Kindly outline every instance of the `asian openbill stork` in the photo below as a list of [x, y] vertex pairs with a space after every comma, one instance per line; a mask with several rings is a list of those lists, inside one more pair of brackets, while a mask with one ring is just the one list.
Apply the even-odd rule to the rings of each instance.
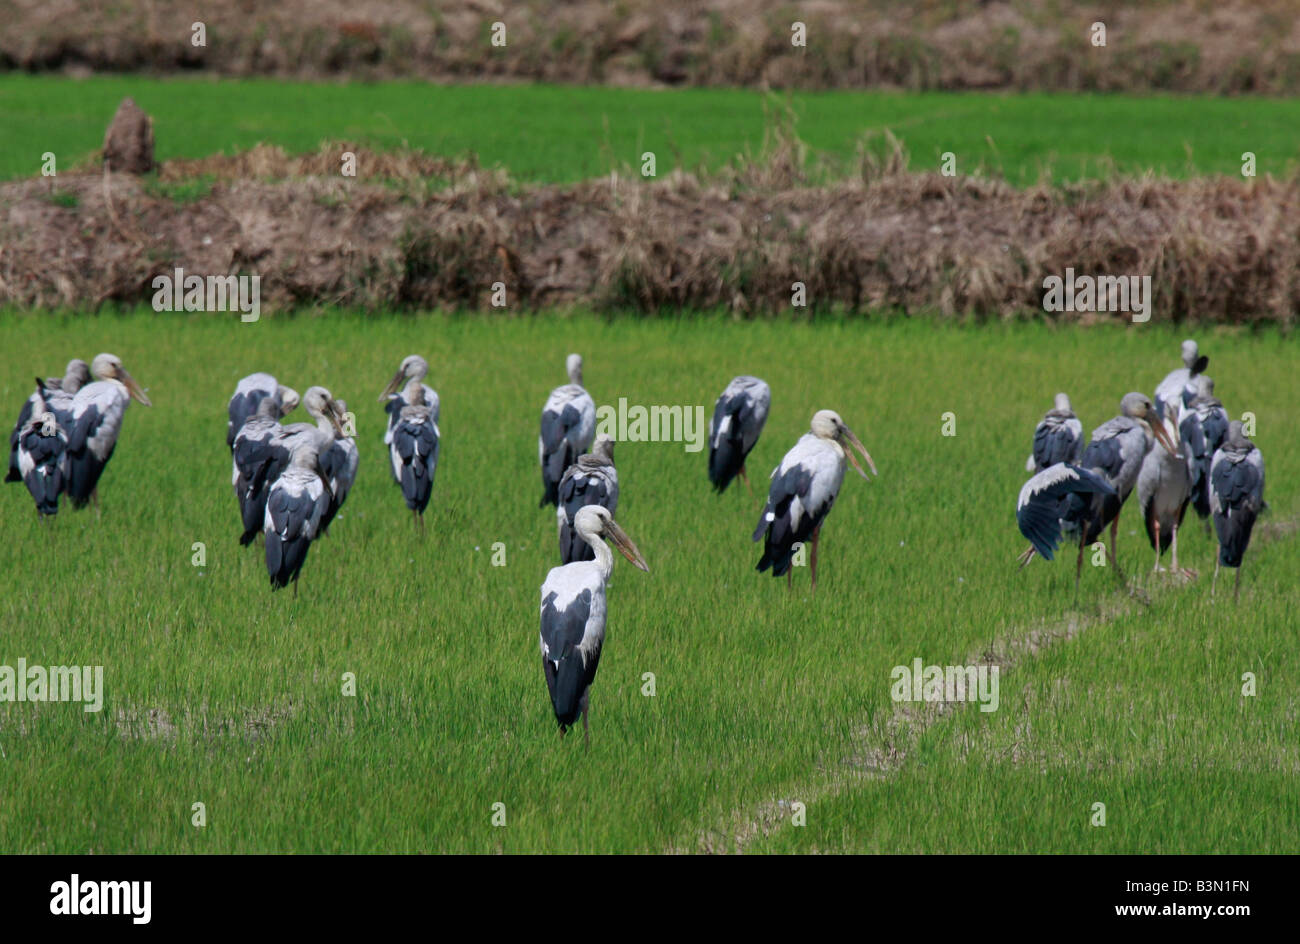
[[1210, 475], [1210, 500], [1219, 546], [1212, 589], [1213, 597], [1220, 565], [1236, 568], [1234, 601], [1239, 597], [1241, 567], [1255, 521], [1263, 505], [1264, 464], [1260, 450], [1244, 434], [1241, 421], [1232, 421], [1225, 441], [1213, 457]]
[[538, 447], [544, 490], [539, 506], [558, 505], [558, 487], [565, 470], [591, 446], [595, 432], [595, 403], [582, 385], [583, 359], [577, 353], [568, 355], [565, 366], [571, 383], [556, 388], [550, 393], [542, 412]]
[[117, 355], [102, 353], [94, 358], [90, 369], [98, 380], [79, 389], [71, 402], [71, 427], [67, 429], [68, 443], [64, 456], [64, 490], [75, 508], [82, 508], [93, 499], [98, 506], [97, 483], [115, 448], [125, 411], [132, 397], [146, 406], [152, 406], [151, 401], [124, 367]]
[[37, 398], [27, 422], [18, 431], [17, 454], [19, 471], [35, 503], [38, 515], [41, 519], [56, 515], [58, 510], [58, 498], [63, 486], [62, 460], [67, 444], [67, 435], [52, 410], [48, 409], [38, 385]]
[[327, 535], [330, 524], [338, 513], [346, 499], [355, 481], [359, 465], [359, 452], [354, 438], [347, 435], [344, 424], [347, 411], [345, 401], [335, 399], [331, 405], [336, 417], [332, 422], [333, 443], [319, 455], [319, 462], [322, 473], [330, 492], [331, 500], [321, 521], [320, 532]]
[[1111, 529], [1109, 555], [1118, 577], [1123, 578], [1117, 563], [1116, 541], [1119, 512], [1136, 483], [1144, 458], [1156, 441], [1171, 453], [1178, 451], [1170, 442], [1153, 404], [1143, 393], [1131, 392], [1122, 398], [1120, 414], [1095, 429], [1079, 464], [1083, 468], [1098, 474], [1114, 489], [1114, 494], [1070, 495], [1063, 522], [1066, 533], [1080, 542], [1076, 569], [1076, 594], [1079, 586], [1084, 548], [1102, 537], [1107, 524]]
[[1032, 452], [1026, 464], [1026, 471], [1039, 472], [1059, 463], [1078, 464], [1084, 448], [1084, 440], [1082, 423], [1073, 411], [1069, 397], [1064, 392], [1055, 395], [1053, 408], [1046, 413], [1035, 429]]
[[272, 591], [280, 589], [292, 582], [296, 599], [298, 578], [311, 544], [319, 532], [319, 525], [331, 499], [328, 486], [321, 474], [319, 463], [319, 453], [333, 443], [333, 435], [313, 428], [292, 440], [289, 466], [270, 487], [264, 519], [266, 564]]
[[[402, 409], [416, 402], [415, 390], [422, 389], [421, 405], [428, 409], [435, 428], [440, 420], [440, 402], [437, 391], [422, 382], [428, 373], [428, 362], [418, 355], [409, 355], [402, 360], [398, 370], [379, 397], [380, 402], [386, 402], [385, 411], [389, 415], [384, 440], [385, 445], [391, 446], [394, 431], [400, 422]], [[399, 470], [393, 468], [394, 479], [400, 484]]]
[[738, 474], [745, 483], [747, 490], [751, 488], [746, 472], [746, 458], [757, 442], [764, 426], [770, 407], [771, 394], [769, 385], [761, 379], [751, 376], [744, 375], [733, 378], [716, 402], [709, 430], [709, 478], [717, 493], [721, 494]]
[[1036, 553], [1050, 562], [1062, 540], [1062, 520], [1066, 515], [1072, 496], [1115, 495], [1115, 488], [1096, 472], [1068, 463], [1060, 462], [1039, 471], [1024, 484], [1018, 496], [1016, 513], [1019, 530], [1032, 544], [1019, 556], [1021, 567], [1026, 566]]
[[1181, 357], [1185, 367], [1172, 370], [1158, 385], [1155, 392], [1155, 405], [1158, 413], [1164, 417], [1166, 405], [1180, 400], [1184, 405], [1188, 404], [1195, 395], [1195, 390], [1192, 386], [1193, 379], [1208, 367], [1208, 358], [1199, 354], [1198, 343], [1190, 338], [1181, 343]]
[[557, 509], [557, 519], [561, 564], [593, 559], [593, 553], [587, 541], [579, 536], [575, 528], [576, 515], [581, 508], [591, 505], [603, 506], [612, 516], [617, 510], [619, 484], [613, 457], [614, 440], [606, 434], [599, 434], [596, 439], [591, 452], [578, 457], [577, 461], [566, 470], [559, 486], [559, 503]]
[[240, 379], [228, 405], [227, 443], [233, 453], [235, 438], [248, 420], [258, 412], [258, 406], [263, 399], [271, 398], [277, 408], [273, 418], [285, 417], [298, 405], [299, 397], [296, 391], [279, 384], [274, 375], [258, 372]]
[[36, 389], [25, 402], [11, 433], [9, 463], [5, 481], [14, 482], [25, 480], [18, 463], [18, 440], [20, 431], [27, 427], [37, 409], [38, 399], [45, 409], [54, 414], [57, 422], [67, 430], [71, 424], [71, 405], [73, 397], [91, 378], [89, 366], [81, 359], [72, 359], [67, 365], [64, 376], [60, 378], [37, 379]]
[[1210, 501], [1210, 467], [1214, 455], [1226, 439], [1229, 427], [1229, 416], [1222, 404], [1214, 395], [1214, 382], [1208, 375], [1197, 375], [1193, 382], [1197, 395], [1191, 402], [1179, 427], [1183, 441], [1191, 451], [1190, 458], [1193, 462], [1192, 479], [1192, 503], [1198, 515], [1206, 521], [1207, 534], [1209, 529]]
[[400, 486], [406, 506], [412, 511], [417, 527], [423, 529], [422, 515], [430, 499], [440, 452], [440, 432], [433, 409], [425, 399], [428, 388], [413, 382], [407, 389], [405, 404], [396, 416], [396, 423], [389, 433], [389, 449], [392, 474]]
[[847, 459], [864, 479], [869, 479], [850, 447], [860, 451], [874, 475], [878, 474], [873, 461], [865, 448], [836, 412], [822, 409], [812, 417], [810, 433], [804, 434], [772, 473], [768, 499], [753, 536], [754, 542], [765, 536], [764, 552], [756, 568], [761, 572], [771, 567], [774, 577], [789, 576], [796, 545], [811, 540], [811, 586], [816, 589], [817, 548], [821, 528], [836, 499], [842, 483]]
[[605, 507], [590, 505], [578, 510], [575, 521], [575, 532], [592, 548], [593, 560], [573, 562], [551, 569], [541, 587], [540, 628], [540, 647], [545, 678], [561, 736], [582, 716], [585, 744], [588, 737], [589, 690], [596, 674], [605, 636], [607, 610], [605, 588], [613, 567], [613, 555], [602, 539], [607, 539], [634, 565], [647, 573], [649, 568], [637, 547]]
[[1188, 445], [1182, 442], [1180, 428], [1187, 407], [1179, 399], [1166, 402], [1164, 416], [1153, 422], [1153, 428], [1163, 428], [1165, 435], [1176, 450], [1173, 454], [1164, 449], [1152, 449], [1144, 456], [1137, 482], [1138, 500], [1149, 540], [1155, 552], [1154, 573], [1160, 570], [1160, 557], [1166, 548], [1172, 548], [1171, 571], [1176, 576], [1195, 576], [1192, 572], [1179, 568], [1177, 535], [1192, 496], [1193, 465]]

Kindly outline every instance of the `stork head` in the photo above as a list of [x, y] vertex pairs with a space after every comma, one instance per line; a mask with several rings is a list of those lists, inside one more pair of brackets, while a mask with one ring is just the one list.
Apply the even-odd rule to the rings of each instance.
[[591, 450], [593, 455], [603, 459], [608, 462], [613, 463], [614, 459], [614, 439], [607, 434], [601, 433], [596, 438]]
[[1065, 413], [1073, 413], [1071, 402], [1067, 394], [1062, 392], [1056, 394], [1054, 400], [1054, 410]]
[[578, 353], [570, 353], [566, 359], [566, 371], [571, 383], [581, 386], [583, 375], [583, 358]]
[[91, 381], [91, 370], [84, 360], [78, 359], [73, 359], [68, 362], [61, 388], [65, 393], [74, 394], [83, 386]]
[[1237, 450], [1248, 450], [1254, 446], [1253, 442], [1245, 435], [1242, 422], [1238, 420], [1234, 420], [1229, 422], [1229, 429], [1225, 440], [1225, 444]]
[[53, 437], [58, 435], [59, 429], [58, 423], [55, 416], [52, 412], [45, 410], [36, 418], [41, 427], [41, 435], [47, 437]]
[[1192, 382], [1196, 393], [1196, 398], [1208, 398], [1213, 396], [1214, 392], [1214, 382], [1212, 378], [1204, 374], [1198, 374]]
[[1196, 341], [1192, 339], [1185, 339], [1181, 345], [1181, 357], [1186, 367], [1190, 369], [1195, 363], [1199, 354], [1198, 345]]
[[299, 405], [300, 399], [298, 392], [292, 389], [281, 385], [278, 388], [280, 403], [280, 408], [279, 413], [280, 417], [286, 416], [290, 413]]
[[588, 505], [579, 509], [574, 519], [574, 527], [578, 534], [589, 541], [593, 538], [607, 539], [635, 566], [645, 572], [650, 571], [641, 553], [632, 540], [615, 521], [608, 509], [597, 505]]
[[91, 367], [91, 371], [96, 377], [106, 381], [116, 381], [122, 384], [127, 390], [131, 397], [146, 406], [152, 406], [151, 401], [124, 367], [120, 358], [113, 354], [107, 353], [101, 353], [94, 358]]
[[831, 410], [821, 410], [812, 417], [811, 432], [820, 438], [833, 441], [840, 445], [852, 465], [865, 480], [869, 478], [854, 454], [853, 449], [859, 451], [871, 469], [872, 473], [878, 475], [874, 462], [861, 442], [847, 426], [836, 412]]
[[1177, 447], [1170, 438], [1165, 424], [1150, 399], [1140, 392], [1130, 392], [1124, 396], [1121, 402], [1121, 410], [1122, 414], [1139, 422], [1171, 455], [1177, 455]]
[[382, 402], [402, 387], [404, 383], [411, 380], [422, 381], [428, 373], [428, 364], [426, 360], [418, 355], [410, 355], [402, 360], [398, 370], [383, 391], [378, 399]]
[[305, 410], [314, 418], [328, 422], [339, 436], [343, 436], [343, 431], [340, 418], [341, 414], [329, 390], [319, 386], [314, 386], [309, 388], [303, 396], [302, 403]]

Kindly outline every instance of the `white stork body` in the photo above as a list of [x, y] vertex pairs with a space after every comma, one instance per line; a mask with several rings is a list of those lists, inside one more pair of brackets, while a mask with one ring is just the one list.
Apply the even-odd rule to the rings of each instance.
[[577, 354], [570, 354], [565, 364], [571, 383], [554, 389], [550, 394], [542, 411], [538, 449], [544, 492], [539, 507], [549, 504], [558, 506], [558, 487], [565, 470], [590, 448], [595, 434], [595, 403], [582, 386], [583, 359]]
[[38, 379], [37, 388], [24, 403], [11, 434], [9, 464], [5, 480], [15, 482], [23, 479], [18, 460], [18, 442], [19, 434], [39, 412], [38, 405], [43, 403], [43, 408], [53, 413], [60, 426], [66, 431], [71, 428], [71, 410], [73, 397], [91, 378], [89, 365], [79, 359], [73, 359], [68, 363], [63, 378], [48, 378], [43, 382]]
[[[397, 372], [380, 396], [380, 401], [386, 401], [385, 410], [389, 415], [384, 439], [385, 445], [391, 446], [395, 430], [401, 421], [401, 413], [407, 407], [418, 403], [428, 409], [434, 427], [440, 422], [440, 402], [437, 391], [422, 382], [428, 373], [428, 363], [418, 355], [408, 355], [401, 363]], [[401, 484], [400, 470], [393, 467], [394, 480]], [[418, 402], [415, 393], [418, 388], [420, 392]]]
[[613, 568], [613, 555], [602, 539], [607, 537], [637, 568], [648, 572], [648, 567], [635, 545], [616, 523], [608, 510], [598, 506], [586, 506], [578, 512], [575, 523], [576, 532], [593, 550], [593, 560], [575, 562], [551, 569], [541, 587], [540, 628], [539, 640], [544, 673], [555, 716], [562, 735], [582, 716], [586, 738], [589, 691], [596, 674], [605, 637], [607, 609], [605, 587]]
[[613, 439], [603, 434], [597, 437], [591, 453], [577, 457], [577, 461], [566, 470], [559, 486], [559, 503], [557, 507], [557, 521], [561, 560], [562, 564], [593, 559], [593, 553], [588, 543], [578, 535], [574, 525], [578, 511], [587, 505], [597, 505], [605, 508], [612, 514], [616, 514], [618, 499], [618, 477], [613, 458]]
[[1039, 472], [1058, 463], [1077, 464], [1081, 458], [1084, 447], [1083, 425], [1072, 409], [1069, 397], [1063, 393], [1057, 393], [1053, 409], [1048, 411], [1035, 429], [1032, 453], [1026, 464], [1026, 471]]
[[279, 384], [274, 375], [258, 372], [240, 379], [228, 405], [227, 443], [233, 452], [235, 439], [246, 422], [258, 412], [258, 407], [262, 400], [271, 399], [275, 405], [274, 418], [280, 418], [291, 412], [298, 402], [299, 398], [296, 392]]
[[1154, 402], [1158, 415], [1167, 416], [1166, 406], [1178, 402], [1187, 405], [1195, 395], [1194, 378], [1208, 367], [1208, 358], [1200, 355], [1197, 343], [1191, 339], [1186, 339], [1181, 346], [1181, 357], [1185, 366], [1169, 372], [1156, 388]]
[[93, 360], [92, 371], [100, 380], [82, 387], [74, 396], [71, 406], [71, 427], [68, 431], [68, 445], [64, 455], [64, 488], [75, 509], [83, 507], [96, 495], [97, 483], [115, 448], [125, 412], [132, 396], [148, 407], [153, 405], [115, 355], [101, 353]]
[[757, 442], [764, 426], [770, 407], [771, 394], [769, 385], [759, 378], [743, 375], [733, 379], [716, 402], [709, 430], [709, 479], [719, 494], [725, 490], [735, 476], [740, 475], [748, 487], [745, 465], [746, 458]]
[[760, 572], [771, 568], [774, 577], [789, 574], [796, 545], [812, 540], [811, 581], [815, 590], [817, 547], [821, 526], [834, 504], [843, 480], [847, 458], [864, 478], [868, 477], [845, 444], [860, 450], [875, 475], [874, 463], [865, 449], [836, 413], [824, 409], [813, 416], [811, 432], [803, 435], [772, 474], [768, 499], [753, 536], [755, 542], [765, 537], [764, 552], [757, 566]]
[[1177, 451], [1173, 454], [1164, 449], [1149, 449], [1143, 460], [1137, 482], [1138, 499], [1149, 540], [1156, 554], [1154, 570], [1159, 570], [1159, 558], [1166, 548], [1172, 548], [1171, 563], [1174, 574], [1182, 573], [1178, 564], [1177, 535], [1192, 493], [1192, 464], [1186, 445], [1181, 443], [1179, 429], [1184, 409], [1180, 399], [1165, 404], [1166, 417], [1157, 421]]
[[320, 449], [329, 445], [333, 438], [327, 434], [300, 438], [295, 443], [289, 467], [276, 480], [269, 489], [264, 520], [266, 564], [273, 592], [293, 582], [296, 596], [298, 578], [311, 544], [319, 532], [320, 523], [331, 501], [330, 493], [320, 474], [318, 459]]
[[400, 410], [389, 436], [390, 462], [394, 478], [401, 487], [404, 500], [419, 524], [430, 499], [440, 453], [440, 432], [433, 409], [424, 400], [426, 388], [413, 379], [408, 385], [403, 401], [406, 405]]
[[1213, 457], [1210, 474], [1210, 502], [1219, 545], [1215, 571], [1215, 585], [1220, 565], [1237, 568], [1234, 597], [1239, 594], [1241, 568], [1256, 519], [1263, 506], [1264, 464], [1260, 450], [1245, 436], [1240, 421], [1232, 421], [1226, 440]]

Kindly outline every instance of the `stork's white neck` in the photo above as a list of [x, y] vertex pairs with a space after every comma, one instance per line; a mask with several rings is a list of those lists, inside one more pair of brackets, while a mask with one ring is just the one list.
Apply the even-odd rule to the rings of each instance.
[[608, 580], [612, 572], [613, 564], [613, 555], [608, 546], [600, 536], [588, 531], [579, 531], [579, 536], [583, 538], [593, 550], [595, 557], [595, 562], [601, 573], [603, 580]]
[[419, 372], [408, 380], [403, 392], [403, 398], [408, 405], [418, 404], [422, 405], [426, 405], [423, 390], [423, 382], [424, 372]]

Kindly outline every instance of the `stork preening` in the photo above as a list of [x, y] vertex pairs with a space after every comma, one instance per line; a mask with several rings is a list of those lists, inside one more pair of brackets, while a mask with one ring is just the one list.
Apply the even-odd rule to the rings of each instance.
[[1153, 448], [1145, 455], [1139, 473], [1137, 487], [1139, 504], [1150, 543], [1155, 552], [1154, 572], [1160, 571], [1160, 558], [1166, 548], [1171, 548], [1171, 572], [1177, 576], [1195, 576], [1191, 571], [1180, 569], [1178, 561], [1178, 532], [1192, 495], [1193, 479], [1193, 465], [1188, 446], [1181, 441], [1180, 427], [1187, 409], [1180, 399], [1166, 402], [1163, 417], [1153, 421], [1153, 428], [1162, 428], [1174, 451]]
[[[394, 431], [400, 422], [402, 410], [416, 402], [416, 390], [421, 392], [419, 403], [428, 409], [435, 429], [440, 420], [440, 403], [437, 391], [422, 382], [428, 373], [428, 362], [418, 355], [410, 355], [402, 360], [398, 370], [379, 397], [380, 402], [386, 402], [385, 411], [389, 414], [384, 440], [385, 446], [391, 446]], [[400, 485], [400, 472], [395, 466], [392, 471], [395, 479]]]
[[18, 442], [20, 431], [27, 427], [35, 412], [38, 400], [53, 414], [65, 431], [71, 427], [71, 406], [73, 397], [91, 378], [89, 366], [83, 360], [74, 359], [68, 362], [63, 378], [48, 378], [43, 381], [37, 378], [37, 388], [24, 403], [10, 437], [9, 467], [4, 481], [15, 482], [25, 480], [19, 467], [18, 452]]
[[1078, 464], [1084, 448], [1083, 426], [1073, 411], [1069, 397], [1064, 393], [1057, 393], [1054, 399], [1054, 407], [1046, 413], [1035, 429], [1032, 452], [1026, 464], [1026, 471], [1039, 472], [1059, 463]]
[[574, 523], [575, 532], [592, 550], [593, 560], [573, 562], [551, 569], [541, 587], [540, 628], [540, 647], [545, 678], [561, 736], [582, 716], [585, 744], [588, 736], [588, 715], [590, 687], [596, 675], [605, 637], [607, 609], [605, 589], [613, 568], [613, 555], [604, 542], [607, 538], [634, 566], [647, 573], [649, 568], [635, 544], [616, 522], [607, 508], [589, 504], [578, 511]]
[[400, 486], [406, 505], [412, 512], [418, 528], [423, 528], [422, 515], [429, 502], [440, 452], [440, 433], [433, 408], [426, 401], [427, 387], [412, 382], [408, 387], [406, 399], [389, 434], [390, 459], [393, 476]]
[[1195, 389], [1192, 385], [1194, 378], [1208, 367], [1208, 358], [1199, 354], [1198, 343], [1190, 338], [1181, 343], [1181, 357], [1185, 366], [1168, 373], [1157, 387], [1155, 393], [1155, 408], [1161, 416], [1166, 416], [1166, 405], [1178, 401], [1187, 406], [1195, 395]]
[[269, 488], [264, 519], [265, 541], [265, 559], [273, 592], [293, 582], [296, 599], [298, 578], [312, 542], [318, 534], [320, 523], [331, 501], [331, 496], [319, 466], [319, 453], [333, 443], [333, 436], [313, 428], [291, 440], [291, 455], [288, 467]]
[[75, 508], [82, 508], [93, 499], [98, 505], [97, 484], [115, 448], [125, 411], [132, 397], [145, 406], [152, 406], [151, 401], [124, 367], [120, 359], [113, 354], [101, 353], [94, 358], [90, 369], [98, 380], [78, 389], [70, 405], [70, 426], [67, 430], [68, 444], [64, 456], [64, 490]]
[[618, 477], [613, 458], [614, 440], [607, 435], [601, 434], [596, 437], [591, 453], [581, 455], [565, 472], [559, 486], [559, 503], [557, 509], [557, 519], [561, 564], [593, 559], [593, 552], [587, 541], [578, 535], [575, 525], [576, 517], [581, 508], [593, 505], [603, 507], [612, 515], [616, 513], [618, 498]]
[[1027, 565], [1035, 553], [1050, 562], [1062, 539], [1062, 520], [1066, 517], [1072, 497], [1079, 496], [1086, 501], [1093, 495], [1116, 495], [1114, 487], [1096, 472], [1063, 462], [1054, 464], [1038, 472], [1024, 484], [1018, 496], [1016, 515], [1020, 531], [1032, 544], [1019, 558], [1021, 567]]
[[1082, 468], [1096, 473], [1113, 488], [1113, 494], [1099, 492], [1088, 495], [1070, 495], [1063, 522], [1066, 533], [1079, 541], [1075, 588], [1078, 592], [1084, 548], [1101, 538], [1108, 524], [1111, 532], [1108, 552], [1117, 575], [1122, 578], [1117, 559], [1117, 540], [1118, 518], [1124, 504], [1135, 485], [1145, 457], [1157, 441], [1172, 454], [1177, 451], [1170, 441], [1151, 400], [1141, 393], [1131, 392], [1122, 398], [1120, 414], [1095, 429], [1079, 464]]
[[1180, 428], [1183, 441], [1189, 450], [1192, 463], [1192, 504], [1199, 516], [1205, 520], [1208, 534], [1210, 510], [1210, 468], [1214, 455], [1226, 439], [1229, 427], [1229, 417], [1221, 402], [1214, 395], [1214, 381], [1203, 373], [1194, 379], [1196, 395], [1185, 412]]
[[18, 430], [17, 453], [19, 471], [35, 503], [38, 516], [43, 519], [58, 514], [58, 497], [63, 487], [62, 459], [67, 445], [67, 437], [54, 413], [48, 408], [38, 385], [35, 403], [26, 424]]
[[786, 574], [788, 585], [792, 560], [798, 545], [811, 540], [810, 568], [812, 590], [816, 585], [817, 549], [821, 528], [836, 499], [842, 483], [847, 459], [864, 479], [870, 480], [850, 448], [860, 451], [874, 475], [878, 474], [873, 461], [864, 446], [833, 410], [821, 410], [812, 417], [810, 432], [803, 435], [772, 474], [768, 499], [753, 536], [755, 542], [765, 537], [764, 551], [756, 569], [761, 572], [771, 567], [774, 578]]
[[332, 403], [335, 416], [332, 444], [319, 455], [319, 462], [322, 473], [330, 492], [330, 501], [319, 527], [322, 534], [327, 534], [330, 525], [345, 501], [354, 483], [359, 465], [359, 452], [354, 438], [348, 435], [344, 425], [347, 413], [345, 401], [335, 399]]
[[275, 377], [267, 373], [255, 373], [241, 379], [228, 403], [227, 443], [233, 453], [235, 439], [246, 422], [257, 413], [259, 404], [265, 399], [271, 399], [275, 407], [274, 418], [279, 419], [289, 414], [298, 405], [299, 397], [297, 392], [278, 383]]
[[733, 378], [716, 402], [709, 430], [709, 480], [720, 495], [738, 474], [750, 490], [746, 471], [746, 459], [758, 440], [769, 412], [771, 393], [768, 384], [759, 378], [744, 375]]
[[1213, 456], [1210, 475], [1210, 502], [1219, 545], [1211, 593], [1213, 597], [1220, 565], [1235, 568], [1234, 601], [1239, 597], [1241, 567], [1256, 519], [1263, 506], [1264, 464], [1260, 450], [1245, 436], [1241, 421], [1231, 421], [1225, 442]]
[[558, 506], [558, 487], [566, 469], [590, 448], [595, 434], [595, 403], [582, 385], [583, 359], [577, 353], [568, 355], [565, 366], [571, 383], [556, 388], [550, 393], [542, 412], [538, 447], [544, 490], [539, 507], [549, 505]]

